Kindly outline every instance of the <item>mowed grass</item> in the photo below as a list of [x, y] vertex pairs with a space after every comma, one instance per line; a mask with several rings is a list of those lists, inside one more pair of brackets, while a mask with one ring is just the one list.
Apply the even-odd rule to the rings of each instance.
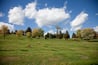
[[28, 38], [24, 36], [22, 37], [17, 37], [14, 35], [7, 35], [5, 41], [1, 35], [0, 38], [0, 65], [98, 65], [98, 42], [91, 42], [80, 40], [76, 41], [72, 40], [56, 39], [40, 39]]

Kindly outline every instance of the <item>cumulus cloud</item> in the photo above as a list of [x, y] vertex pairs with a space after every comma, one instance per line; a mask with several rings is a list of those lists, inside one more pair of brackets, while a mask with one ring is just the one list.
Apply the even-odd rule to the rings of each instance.
[[70, 24], [72, 28], [70, 29], [75, 31], [77, 31], [75, 30], [81, 29], [83, 23], [87, 20], [88, 16], [88, 14], [84, 12], [81, 12], [80, 14], [76, 16], [76, 17]]
[[61, 22], [69, 18], [70, 17], [70, 13], [68, 12], [66, 12], [65, 8], [66, 10], [65, 6], [66, 8], [65, 4], [64, 7], [60, 8], [50, 8], [46, 7], [48, 8], [43, 8], [38, 10], [36, 9], [37, 7], [36, 8], [37, 2], [33, 2], [28, 4], [27, 4], [25, 8], [23, 9], [20, 7], [14, 7], [14, 8], [9, 10], [9, 16], [8, 14], [9, 19], [9, 23], [11, 23], [19, 25], [23, 25], [24, 16], [25, 17], [26, 17], [30, 19], [35, 19], [36, 24], [40, 27], [45, 26], [46, 26], [49, 25], [47, 26], [51, 25]]
[[10, 31], [14, 31], [14, 25], [2, 22], [0, 22], [0, 30], [2, 28], [2, 24], [3, 25], [7, 26]]
[[35, 17], [37, 12], [36, 7], [37, 3], [36, 2], [32, 2], [32, 3], [27, 4], [25, 10], [24, 8], [25, 14], [25, 16], [29, 18], [30, 18], [30, 19]]
[[0, 17], [3, 17], [4, 15], [1, 11], [0, 13]]
[[66, 33], [67, 29], [63, 28], [61, 31], [62, 33]]
[[8, 15], [9, 13], [8, 17], [9, 19], [9, 23], [11, 23], [19, 25], [23, 25], [24, 23], [24, 12], [22, 8], [23, 7], [18, 6], [20, 7], [15, 7], [9, 10]]
[[46, 8], [42, 9], [38, 10], [38, 11], [35, 18], [36, 22], [38, 25], [40, 27], [48, 25], [55, 24], [69, 18], [70, 16], [70, 14], [66, 12], [65, 12], [64, 8]]
[[98, 26], [94, 27], [94, 29], [97, 33], [98, 31]]

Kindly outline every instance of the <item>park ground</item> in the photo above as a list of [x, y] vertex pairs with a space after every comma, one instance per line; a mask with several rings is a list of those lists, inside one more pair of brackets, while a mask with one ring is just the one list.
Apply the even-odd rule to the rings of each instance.
[[87, 41], [83, 40], [76, 40], [68, 39], [70, 40], [58, 39], [45, 39], [41, 38], [43, 39], [27, 38], [26, 36], [18, 37], [14, 36], [16, 35], [7, 35], [5, 39], [5, 41], [1, 35], [0, 38], [0, 65], [98, 65], [98, 42]]

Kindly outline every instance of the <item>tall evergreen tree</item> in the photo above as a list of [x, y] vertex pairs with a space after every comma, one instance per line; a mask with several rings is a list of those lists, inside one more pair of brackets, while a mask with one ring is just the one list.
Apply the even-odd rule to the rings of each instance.
[[72, 38], [76, 38], [76, 34], [74, 32], [72, 35]]
[[65, 34], [64, 33], [64, 38], [67, 39], [71, 38], [70, 37], [69, 32], [67, 30]]
[[25, 32], [27, 33], [28, 32], [32, 32], [32, 29], [29, 27], [28, 27]]

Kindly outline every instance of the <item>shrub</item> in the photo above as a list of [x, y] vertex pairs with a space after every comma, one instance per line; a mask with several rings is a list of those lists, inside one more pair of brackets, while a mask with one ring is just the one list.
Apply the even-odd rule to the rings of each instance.
[[23, 31], [22, 30], [18, 30], [16, 33], [16, 37], [17, 36], [19, 37], [23, 35]]
[[31, 37], [31, 32], [26, 32], [26, 36], [29, 37]]

